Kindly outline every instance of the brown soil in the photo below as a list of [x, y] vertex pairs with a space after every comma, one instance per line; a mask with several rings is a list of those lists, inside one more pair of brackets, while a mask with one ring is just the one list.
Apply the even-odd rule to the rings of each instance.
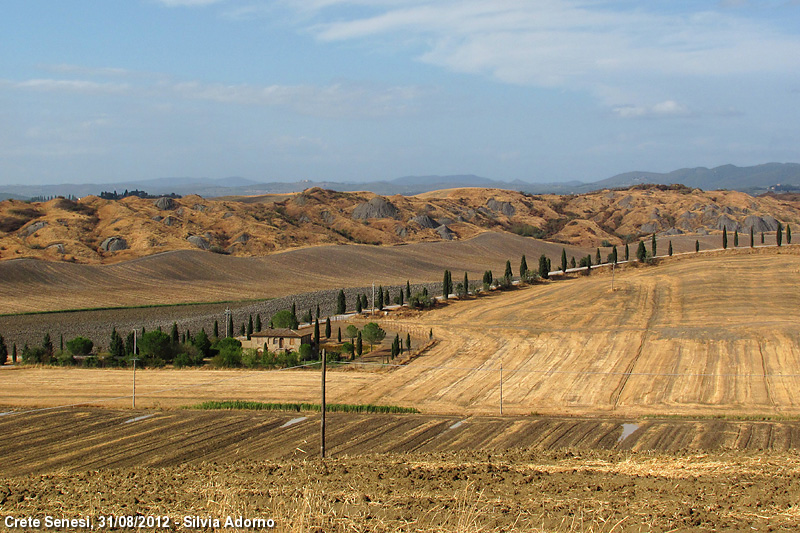
[[[752, 430], [757, 423], [709, 421], [665, 421], [672, 429], [650, 443], [687, 430], [696, 434], [681, 451], [665, 455], [658, 446], [631, 452], [624, 446], [638, 431], [618, 445], [619, 421], [510, 418], [472, 418], [453, 428], [458, 418], [399, 415], [389, 416], [329, 415], [331, 459], [316, 460], [318, 415], [284, 428], [279, 427], [299, 415], [268, 413], [146, 412], [85, 409], [2, 417], [1, 450], [4, 456], [0, 485], [0, 514], [19, 516], [91, 517], [98, 531], [99, 515], [165, 515], [182, 524], [183, 516], [274, 518], [277, 531], [468, 531], [691, 531], [796, 530], [800, 525], [797, 503], [800, 461], [795, 450], [754, 452], [751, 444], [726, 448], [725, 438], [733, 427]], [[197, 531], [244, 531], [248, 528], [201, 528]], [[576, 439], [554, 438], [558, 433], [584, 436]], [[776, 429], [788, 424], [767, 424]]]

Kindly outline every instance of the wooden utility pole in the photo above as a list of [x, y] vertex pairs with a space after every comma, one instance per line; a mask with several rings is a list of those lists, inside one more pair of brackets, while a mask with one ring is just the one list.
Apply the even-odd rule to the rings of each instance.
[[617, 263], [612, 263], [612, 272], [611, 289], [613, 293], [614, 291], [614, 282], [615, 268], [615, 264]]
[[322, 351], [321, 397], [321, 457], [324, 459], [326, 455], [326, 443], [325, 439], [326, 435], [326, 353], [324, 349]]
[[134, 357], [132, 360], [133, 362], [133, 383], [132, 404], [132, 408], [136, 409], [135, 408], [136, 380], [136, 362], [138, 359]]

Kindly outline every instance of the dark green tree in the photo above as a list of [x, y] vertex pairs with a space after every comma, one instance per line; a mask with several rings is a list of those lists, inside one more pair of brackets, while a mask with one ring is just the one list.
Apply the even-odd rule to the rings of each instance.
[[294, 318], [296, 323], [300, 324], [299, 323], [298, 316], [297, 318], [296, 305], [294, 301], [292, 304], [291, 310], [291, 314]]
[[385, 338], [386, 332], [378, 324], [374, 322], [370, 322], [364, 326], [362, 331], [364, 340], [370, 343], [371, 350], [373, 349], [375, 343], [380, 343]]
[[7, 361], [8, 357], [8, 349], [6, 345], [5, 341], [2, 335], [0, 335], [0, 365], [4, 365]]
[[406, 342], [406, 349], [409, 350], [411, 349], [411, 340], [410, 333], [407, 333]]
[[336, 315], [346, 314], [346, 298], [345, 293], [343, 289], [341, 289], [337, 297], [337, 306]]
[[751, 226], [750, 229], [750, 247], [753, 248], [754, 246], [754, 226]]
[[696, 240], [695, 247], [695, 249], [696, 253], [700, 251], [700, 247], [699, 240]]
[[504, 276], [507, 280], [511, 280], [513, 276], [510, 260], [507, 260], [505, 269]]
[[356, 326], [351, 324], [346, 327], [346, 333], [351, 342], [353, 342], [354, 338], [358, 335], [359, 330]]
[[469, 294], [469, 281], [467, 272], [465, 270], [463, 283], [464, 291], [465, 296]]
[[725, 226], [723, 226], [722, 241], [722, 245], [723, 249], [727, 249], [728, 244], [727, 231]]
[[651, 248], [652, 256], [655, 258], [657, 255], [657, 244], [656, 237], [655, 233], [652, 234], [651, 243]]
[[786, 238], [787, 244], [791, 244], [791, 231], [790, 226], [787, 222], [786, 231]]
[[378, 291], [377, 309], [379, 310], [383, 310], [384, 304], [384, 295], [382, 286], [379, 286]]
[[59, 345], [59, 349], [62, 353], [64, 350], [64, 340], [63, 333], [62, 332], [59, 336], [60, 338]]
[[318, 317], [315, 321], [314, 330], [313, 342], [316, 349], [319, 350], [320, 344], [320, 329], [319, 320]]
[[668, 256], [670, 256], [670, 258], [673, 254], [673, 249], [671, 239], [668, 244]]
[[242, 322], [240, 327], [240, 331], [239, 335], [241, 336], [245, 336], [246, 334], [246, 326], [244, 322]]
[[279, 328], [298, 329], [299, 324], [296, 318], [291, 311], [287, 310], [281, 310], [274, 314], [270, 321], [273, 328]]
[[363, 310], [362, 305], [361, 298], [357, 296], [356, 301], [356, 312], [360, 314]]
[[612, 262], [615, 264], [617, 264], [618, 260], [618, 252], [617, 247], [615, 244], [612, 249]]
[[779, 221], [777, 228], [776, 237], [777, 246], [779, 247], [782, 246], [782, 238], [783, 234], [782, 229], [782, 225]]
[[366, 294], [364, 294], [362, 293], [361, 299], [362, 305], [362, 309], [368, 309], [368, 300]]
[[197, 349], [200, 354], [204, 357], [209, 357], [211, 349], [211, 342], [206, 333], [204, 329], [201, 329], [199, 333], [195, 336], [192, 342]]
[[249, 340], [251, 336], [254, 331], [254, 321], [252, 315], [249, 315], [249, 317], [247, 325], [246, 332], [248, 339]]
[[262, 321], [259, 313], [256, 315], [255, 324], [255, 331], [259, 332], [262, 331]]
[[410, 282], [411, 281], [407, 280], [405, 296], [408, 301], [411, 297], [411, 291]]
[[764, 232], [761, 232], [761, 237], [760, 241], [762, 245], [763, 244], [765, 243], [765, 237]]
[[561, 259], [561, 267], [562, 273], [566, 273], [568, 263], [567, 262], [567, 256], [565, 248], [562, 248]]
[[52, 356], [54, 351], [54, 347], [49, 333], [46, 333], [43, 339], [42, 347], [43, 347], [48, 357]]
[[735, 230], [734, 237], [734, 246], [735, 248], [739, 246], [739, 241], [738, 230]]
[[362, 335], [361, 331], [358, 331], [357, 335], [356, 344], [356, 352], [360, 357], [363, 353], [363, 346]]
[[16, 364], [17, 362], [17, 348], [16, 343], [13, 343], [12, 348], [12, 364]]
[[176, 322], [173, 322], [173, 323], [170, 336], [173, 344], [178, 344], [180, 339], [178, 328]]
[[341, 327], [338, 327], [337, 334], [337, 342], [340, 343], [342, 342], [342, 338]]
[[599, 265], [602, 261], [601, 258], [601, 254], [599, 248], [597, 248], [596, 251], [595, 259], [595, 263]]
[[539, 265], [538, 270], [540, 278], [545, 279], [549, 279], [548, 259], [545, 254], [541, 254], [539, 260]]
[[624, 259], [626, 262], [629, 261], [629, 246], [627, 242], [625, 244]]
[[216, 320], [214, 321], [213, 334], [214, 338], [219, 338], [219, 328], [218, 321]]
[[313, 314], [311, 309], [309, 309], [306, 314], [303, 315], [302, 320], [303, 323], [311, 324], [313, 321]]
[[232, 337], [234, 335], [233, 320], [232, 314], [231, 313], [228, 317], [227, 323], [226, 334], [228, 337]]
[[111, 355], [115, 358], [120, 359], [124, 357], [126, 353], [125, 350], [125, 344], [123, 339], [118, 333], [114, 327], [112, 331], [109, 347], [109, 351]]
[[90, 339], [80, 336], [78, 336], [66, 342], [67, 349], [74, 355], [86, 355], [90, 354], [93, 348], [93, 343]]
[[528, 268], [526, 258], [527, 257], [523, 254], [521, 258], [520, 267], [520, 280], [524, 280], [527, 278]]
[[404, 292], [402, 288], [402, 286], [399, 292], [399, 305], [402, 306], [404, 305]]
[[450, 290], [450, 271], [445, 269], [443, 277], [442, 295], [444, 300], [446, 300], [449, 298]]
[[316, 305], [316, 309], [315, 318], [318, 319], [320, 318], [320, 306], [318, 302]]
[[591, 255], [587, 255], [586, 260], [586, 265], [587, 271], [586, 269], [586, 274], [589, 275], [591, 274], [592, 260]]
[[331, 335], [331, 324], [330, 317], [326, 317], [325, 326], [325, 335], [326, 339], [330, 339]]
[[643, 241], [639, 241], [639, 242], [637, 250], [637, 260], [640, 262], [644, 262], [646, 259], [646, 250], [645, 245]]
[[570, 262], [570, 268], [576, 268], [577, 264], [574, 256], [572, 256]]

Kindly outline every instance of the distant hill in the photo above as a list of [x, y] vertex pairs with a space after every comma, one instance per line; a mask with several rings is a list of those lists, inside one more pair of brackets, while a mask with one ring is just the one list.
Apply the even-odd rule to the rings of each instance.
[[689, 187], [710, 190], [728, 189], [754, 193], [764, 192], [779, 184], [800, 186], [800, 164], [792, 163], [769, 163], [750, 167], [739, 167], [732, 165], [726, 165], [710, 169], [704, 167], [681, 169], [669, 173], [631, 172], [625, 173], [600, 181], [583, 185], [594, 190], [605, 188], [626, 187], [639, 184], [649, 183], [670, 185], [671, 184], [682, 184]]
[[103, 191], [143, 190], [154, 195], [175, 193], [183, 196], [194, 194], [207, 198], [295, 193], [315, 187], [342, 192], [366, 191], [382, 195], [414, 195], [443, 189], [475, 187], [503, 189], [534, 194], [577, 194], [610, 188], [618, 188], [649, 183], [666, 185], [680, 184], [705, 190], [735, 190], [756, 194], [772, 191], [800, 190], [800, 163], [768, 163], [749, 167], [726, 165], [710, 169], [703, 167], [681, 169], [666, 173], [639, 171], [623, 173], [600, 181], [586, 182], [575, 180], [562, 182], [534, 183], [517, 180], [509, 182], [469, 174], [408, 176], [365, 182], [345, 182], [304, 180], [292, 182], [260, 182], [240, 177], [210, 178], [173, 177], [117, 183], [90, 184], [22, 185], [0, 186], [0, 199], [9, 198], [23, 199], [35, 197], [99, 195]]

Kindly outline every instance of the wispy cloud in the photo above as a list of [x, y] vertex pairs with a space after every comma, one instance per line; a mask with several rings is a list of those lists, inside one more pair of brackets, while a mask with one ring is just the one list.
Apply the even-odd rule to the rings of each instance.
[[[307, 26], [320, 40], [329, 42], [395, 38], [404, 43], [412, 39], [425, 50], [417, 55], [419, 60], [457, 72], [485, 75], [505, 83], [545, 87], [556, 87], [590, 91], [611, 107], [620, 106], [638, 86], [659, 86], [669, 90], [665, 83], [681, 79], [699, 80], [730, 76], [791, 73], [797, 70], [796, 58], [800, 56], [800, 38], [758, 21], [750, 20], [730, 10], [707, 8], [676, 13], [639, 3], [572, 0], [498, 0], [491, 2], [479, 0], [389, 0], [375, 3], [356, 0], [312, 0], [307, 2], [286, 1], [286, 5], [300, 12], [317, 14]], [[666, 100], [676, 98], [668, 93], [661, 96]]]
[[618, 116], [622, 118], [655, 118], [686, 117], [692, 115], [691, 111], [684, 105], [672, 100], [669, 100], [649, 106], [637, 106], [633, 105], [619, 106], [613, 108], [613, 112]]
[[[137, 82], [122, 83], [81, 79], [33, 79], [18, 81], [0, 79], [0, 87], [26, 91], [99, 95], [109, 95], [124, 94], [131, 97], [208, 101], [223, 104], [246, 106], [277, 106], [289, 108], [301, 114], [327, 118], [373, 118], [411, 114], [417, 110], [426, 90], [415, 86], [384, 86], [376, 84], [338, 83], [324, 86], [310, 85], [267, 85], [206, 83], [197, 81], [176, 81], [164, 76], [154, 80], [143, 75]], [[129, 78], [136, 78], [134, 72], [121, 69], [92, 69], [75, 66], [63, 69], [64, 73], [79, 72], [97, 74], [108, 73], [113, 76], [124, 71]]]

